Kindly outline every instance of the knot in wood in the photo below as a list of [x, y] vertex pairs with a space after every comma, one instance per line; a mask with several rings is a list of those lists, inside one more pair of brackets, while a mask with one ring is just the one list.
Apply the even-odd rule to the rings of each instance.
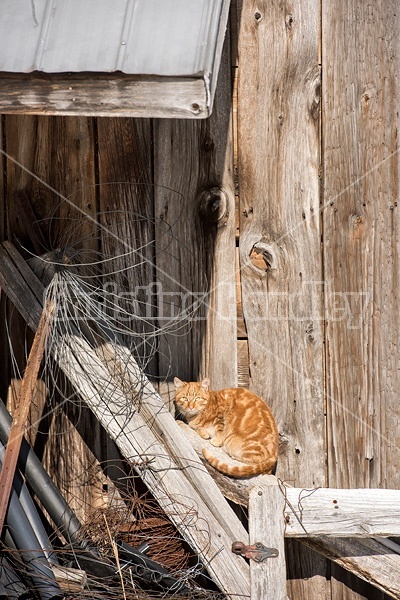
[[226, 225], [229, 217], [229, 202], [228, 197], [224, 190], [218, 187], [213, 187], [204, 191], [203, 191], [200, 197], [199, 210], [201, 218], [206, 222], [211, 224], [213, 223], [220, 227]]
[[257, 269], [262, 271], [266, 271], [270, 270], [274, 268], [274, 256], [271, 247], [266, 243], [261, 240], [254, 244], [249, 254], [250, 260], [253, 266]]

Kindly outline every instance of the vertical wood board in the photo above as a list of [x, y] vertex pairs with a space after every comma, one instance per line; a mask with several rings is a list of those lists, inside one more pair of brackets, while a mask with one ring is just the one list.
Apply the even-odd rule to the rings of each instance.
[[400, 273], [399, 265], [400, 227], [398, 201], [399, 186], [398, 125], [399, 97], [399, 50], [396, 36], [400, 24], [396, 1], [375, 8], [354, 0], [347, 2], [326, 2], [324, 14], [325, 77], [324, 98], [325, 141], [324, 146], [325, 179], [324, 218], [324, 262], [326, 285], [327, 327], [326, 331], [327, 391], [329, 426], [329, 485], [346, 487], [399, 487], [400, 438], [398, 392], [400, 384], [399, 359], [400, 318], [398, 309]]
[[[238, 141], [240, 212], [240, 250], [243, 312], [249, 341], [250, 387], [271, 405], [284, 444], [278, 460], [277, 475], [295, 486], [325, 485], [323, 346], [323, 285], [319, 207], [320, 199], [320, 67], [319, 63], [320, 3], [316, 0], [301, 2], [244, 1], [240, 21], [239, 47], [238, 118]], [[288, 596], [296, 598], [296, 578], [307, 572], [311, 577], [302, 585], [302, 600], [314, 600], [326, 588], [320, 558], [306, 550], [299, 549], [296, 560], [288, 564], [289, 579]]]
[[154, 120], [154, 147], [157, 277], [160, 293], [159, 309], [166, 315], [170, 312], [172, 326], [176, 315], [180, 315], [185, 308], [192, 311], [199, 299], [199, 309], [182, 322], [180, 329], [165, 336], [160, 348], [160, 375], [169, 378], [176, 375], [185, 380], [208, 375], [213, 389], [236, 385], [237, 380], [236, 361], [235, 234], [232, 133], [229, 60], [228, 45], [224, 49], [212, 117], [206, 121], [198, 122], [171, 120]]
[[259, 563], [250, 559], [250, 578], [251, 600], [287, 600], [286, 585], [286, 568], [284, 544], [284, 520], [282, 511], [283, 501], [281, 490], [277, 484], [272, 485], [256, 486], [249, 492], [249, 533], [251, 545], [261, 543], [267, 548], [271, 548], [278, 551], [278, 555], [270, 557]]
[[286, 455], [280, 457], [281, 474], [291, 482], [298, 481], [302, 485], [321, 485], [325, 482], [324, 465], [323, 366], [322, 339], [322, 299], [319, 209], [319, 128], [318, 3], [312, 0], [289, 8], [285, 3], [248, 3], [243, 7], [241, 31], [239, 42], [239, 176], [242, 217], [240, 243], [243, 311], [249, 338], [251, 384], [254, 390], [270, 402], [281, 430], [289, 439]]
[[[105, 260], [103, 267], [105, 277], [104, 282], [115, 296], [116, 307], [121, 309], [119, 316], [122, 328], [138, 334], [135, 340], [136, 356], [148, 373], [156, 376], [158, 371], [157, 362], [154, 356], [154, 339], [151, 335], [156, 326], [154, 299], [152, 287], [155, 276], [154, 213], [154, 189], [152, 183], [152, 144], [151, 121], [147, 119], [120, 119], [104, 118], [97, 121], [99, 156], [99, 227], [102, 255]], [[130, 346], [133, 341], [132, 336], [129, 340]], [[142, 334], [148, 335], [145, 339]]]
[[[329, 485], [341, 487], [380, 487], [399, 488], [400, 437], [398, 392], [400, 383], [399, 360], [399, 245], [400, 241], [398, 197], [399, 193], [398, 118], [400, 89], [398, 32], [400, 21], [398, 2], [390, 1], [378, 5], [366, 4], [358, 0], [333, 2], [329, 0], [323, 3], [323, 98], [325, 194], [323, 208], [324, 236], [324, 267], [326, 282], [326, 361]], [[332, 600], [350, 600], [372, 596], [376, 591], [332, 566]]]

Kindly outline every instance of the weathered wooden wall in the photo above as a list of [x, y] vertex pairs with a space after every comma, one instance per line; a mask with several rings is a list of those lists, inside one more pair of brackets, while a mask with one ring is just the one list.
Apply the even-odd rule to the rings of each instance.
[[[399, 2], [391, 0], [376, 7], [358, 0], [232, 0], [231, 25], [224, 53], [213, 115], [207, 121], [60, 117], [6, 116], [0, 122], [0, 144], [9, 156], [0, 158], [0, 206], [5, 216], [0, 225], [1, 237], [17, 236], [24, 243], [27, 239], [13, 198], [16, 190], [29, 189], [37, 218], [59, 217], [48, 241], [53, 245], [78, 243], [83, 230], [65, 227], [71, 215], [63, 196], [92, 217], [101, 210], [100, 224], [129, 243], [139, 239], [145, 245], [145, 260], [128, 282], [130, 290], [155, 280], [170, 295], [207, 293], [207, 302], [189, 330], [161, 338], [158, 356], [149, 366], [149, 376], [161, 379], [160, 390], [168, 398], [174, 374], [184, 379], [210, 375], [214, 387], [246, 384], [269, 401], [279, 423], [282, 448], [276, 475], [294, 486], [400, 487], [399, 328], [398, 106], [399, 102]], [[292, 600], [386, 598], [301, 544], [294, 541], [287, 542], [288, 594]], [[100, 459], [116, 458], [101, 429], [84, 427], [86, 442]], [[18, 365], [24, 368], [24, 325], [14, 316], [11, 331]], [[85, 253], [108, 249], [109, 237], [95, 235], [89, 219], [85, 233]], [[148, 217], [147, 222], [113, 220], [105, 213], [118, 209]], [[58, 481], [74, 496], [81, 482], [68, 489], [69, 464], [58, 465]], [[90, 452], [79, 467], [88, 477], [95, 462]], [[168, 313], [166, 296], [158, 296], [158, 309]], [[52, 427], [62, 420], [70, 435], [70, 422], [59, 414]], [[126, 182], [143, 185], [134, 194]], [[9, 377], [1, 381], [4, 395]]]
[[[372, 8], [358, 0], [346, 1], [267, 2], [246, 0], [242, 4], [239, 40], [238, 127], [241, 268], [243, 309], [248, 335], [251, 387], [269, 399], [279, 422], [284, 444], [278, 467], [278, 476], [306, 485], [399, 487], [397, 436], [400, 411], [396, 398], [399, 388], [399, 323], [396, 297], [399, 289], [398, 148], [398, 48], [395, 31], [398, 27], [398, 1]], [[377, 591], [304, 549], [287, 543], [289, 578], [288, 591], [295, 598], [377, 598]]]

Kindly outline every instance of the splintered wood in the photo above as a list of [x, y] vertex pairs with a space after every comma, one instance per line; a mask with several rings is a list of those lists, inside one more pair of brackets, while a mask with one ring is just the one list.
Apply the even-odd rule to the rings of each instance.
[[14, 414], [1, 472], [0, 477], [0, 532], [2, 531], [7, 511], [9, 498], [12, 486], [20, 448], [24, 431], [27, 421], [36, 384], [39, 370], [52, 320], [54, 311], [54, 303], [48, 300], [42, 313], [29, 355], [25, 372], [20, 389], [18, 399], [18, 405]]

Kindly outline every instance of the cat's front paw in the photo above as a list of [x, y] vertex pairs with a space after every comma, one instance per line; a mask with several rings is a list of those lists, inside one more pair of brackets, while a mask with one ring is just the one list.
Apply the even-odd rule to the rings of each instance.
[[210, 441], [211, 444], [215, 447], [222, 447], [223, 443], [223, 439], [220, 437], [213, 437]]
[[200, 428], [196, 430], [199, 435], [204, 439], [210, 439], [211, 436], [210, 435], [206, 429], [204, 429]]

